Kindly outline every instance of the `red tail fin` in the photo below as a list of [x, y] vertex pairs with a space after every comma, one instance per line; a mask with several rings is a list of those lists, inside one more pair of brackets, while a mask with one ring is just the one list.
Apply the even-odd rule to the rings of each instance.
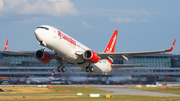
[[112, 53], [114, 52], [116, 43], [118, 31], [116, 30], [115, 30], [106, 48], [104, 51], [104, 53], [109, 53], [107, 52]]
[[50, 76], [50, 77], [54, 77], [55, 71], [54, 69], [52, 73]]
[[7, 51], [8, 42], [8, 38], [7, 40], [4, 48], [5, 51]]

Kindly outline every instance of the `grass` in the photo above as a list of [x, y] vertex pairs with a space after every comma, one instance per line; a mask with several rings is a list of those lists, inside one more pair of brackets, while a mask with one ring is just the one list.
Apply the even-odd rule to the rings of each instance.
[[[35, 93], [42, 94], [70, 94], [85, 93], [112, 93], [109, 91], [105, 91], [89, 87], [81, 87], [65, 86], [52, 86], [52, 88], [43, 87], [31, 86], [0, 86], [1, 89], [6, 90], [10, 90], [13, 92], [0, 92], [0, 94], [37, 94]], [[68, 92], [60, 92], [57, 90], [71, 90]]]
[[116, 95], [111, 98], [105, 98], [105, 95], [101, 95], [101, 97], [97, 98], [90, 98], [90, 96], [88, 95], [84, 95], [80, 96], [74, 95], [70, 96], [72, 95], [62, 96], [64, 95], [56, 96], [58, 95], [52, 96], [54, 95], [49, 95], [47, 96], [0, 96], [1, 101], [8, 101], [6, 100], [13, 101], [92, 101], [96, 100], [101, 101], [120, 101], [118, 100], [127, 101], [166, 101], [179, 100], [180, 98], [174, 97], [166, 97], [150, 96], [146, 96], [130, 95]]
[[0, 94], [27, 94], [38, 93], [53, 92], [52, 90], [47, 88], [41, 87], [26, 86], [21, 86], [23, 87], [19, 86], [0, 86], [0, 88], [4, 90], [9, 90], [13, 92], [0, 92]]
[[136, 87], [131, 87], [134, 89], [144, 90], [149, 91], [159, 92], [166, 93], [179, 94], [180, 94], [180, 87], [167, 87], [166, 89], [162, 89], [162, 87], [138, 87], [140, 88]]
[[[53, 86], [52, 89], [53, 93], [58, 94], [70, 94], [85, 93], [113, 93], [110, 91], [106, 91], [93, 88], [89, 87], [80, 87], [66, 86]], [[70, 90], [70, 92], [60, 92], [57, 90]], [[50, 92], [46, 92], [46, 94], [52, 93]]]
[[[0, 100], [3, 101], [42, 101], [92, 101], [96, 100], [101, 101], [120, 101], [118, 100], [127, 101], [165, 101], [180, 100], [180, 98], [178, 97], [168, 97], [152, 96], [148, 96], [130, 95], [115, 95], [111, 98], [106, 98], [105, 95], [102, 95], [98, 98], [90, 98], [90, 95], [84, 93], [110, 93], [110, 92], [88, 87], [83, 87], [77, 86], [79, 87], [69, 86], [52, 86], [52, 88], [31, 86], [17, 86], [13, 87], [9, 86], [0, 86], [1, 89], [10, 90], [14, 91], [12, 92], [0, 93], [2, 96], [0, 96]], [[143, 87], [137, 89], [153, 91], [158, 91], [158, 89], [163, 90], [160, 88], [151, 88]], [[174, 89], [180, 89], [180, 87], [170, 87], [171, 90], [166, 90], [171, 92]], [[59, 92], [56, 90], [70, 90], [70, 92]], [[28, 94], [26, 95], [3, 95], [4, 94]], [[48, 95], [27, 95], [30, 94], [37, 94], [35, 93], [42, 94], [50, 94]], [[81, 96], [75, 95], [78, 93], [83, 93], [83, 95]], [[66, 95], [52, 95], [54, 94], [68, 94]], [[74, 95], [67, 95], [69, 94], [76, 94]]]

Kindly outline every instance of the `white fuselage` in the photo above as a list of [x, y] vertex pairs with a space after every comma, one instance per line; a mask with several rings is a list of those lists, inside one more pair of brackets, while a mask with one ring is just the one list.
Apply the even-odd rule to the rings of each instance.
[[113, 77], [110, 77], [109, 76], [108, 81], [120, 83], [121, 82], [129, 81], [133, 79], [132, 78], [131, 76], [117, 76]]
[[[53, 27], [45, 25], [43, 25], [41, 26], [35, 30], [35, 34], [38, 41], [38, 42], [42, 42], [44, 46], [48, 48], [58, 54], [58, 56], [62, 58], [64, 61], [68, 61], [67, 62], [80, 67], [83, 69], [85, 69], [89, 64], [89, 63], [85, 61], [81, 54], [83, 54], [86, 50], [90, 50], [90, 49], [74, 39], [69, 36], [61, 31]], [[96, 73], [107, 73], [112, 71], [111, 64], [105, 59], [101, 60], [98, 60], [100, 61], [96, 63], [92, 63], [89, 65], [93, 66], [94, 70], [93, 72]]]
[[98, 78], [94, 77], [82, 77], [70, 76], [68, 79], [68, 81], [75, 82], [85, 82], [94, 81], [98, 81]]
[[56, 79], [53, 77], [43, 78], [45, 77], [38, 77], [36, 78], [27, 78], [26, 82], [27, 84], [32, 83], [49, 83], [51, 81]]

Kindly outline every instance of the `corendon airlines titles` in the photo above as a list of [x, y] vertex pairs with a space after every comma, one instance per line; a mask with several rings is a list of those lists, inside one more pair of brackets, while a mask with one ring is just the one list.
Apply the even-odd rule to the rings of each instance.
[[70, 38], [67, 36], [63, 34], [59, 31], [58, 30], [58, 35], [60, 38], [61, 39], [62, 38], [67, 41], [74, 45], [75, 47], [76, 45], [76, 41], [75, 41], [71, 38]]

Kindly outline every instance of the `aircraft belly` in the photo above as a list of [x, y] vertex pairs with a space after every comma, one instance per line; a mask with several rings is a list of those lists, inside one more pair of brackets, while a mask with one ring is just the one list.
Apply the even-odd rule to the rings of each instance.
[[[102, 62], [95, 63], [91, 63], [90, 67], [91, 66], [93, 66], [94, 71], [92, 72], [95, 73], [107, 73], [111, 72], [111, 68], [109, 64], [108, 66], [108, 63], [105, 63], [101, 61]], [[78, 66], [85, 70], [88, 65], [88, 62], [83, 63], [85, 64], [77, 65]]]
[[99, 63], [96, 63], [92, 65], [94, 69], [95, 74], [96, 72], [99, 73], [107, 73], [111, 72], [111, 68], [108, 64], [101, 62], [97, 62]]
[[83, 64], [85, 61], [82, 57], [75, 54], [76, 50], [71, 50], [73, 51], [69, 52], [70, 53], [66, 55], [66, 57], [69, 61], [70, 62], [76, 64]]

